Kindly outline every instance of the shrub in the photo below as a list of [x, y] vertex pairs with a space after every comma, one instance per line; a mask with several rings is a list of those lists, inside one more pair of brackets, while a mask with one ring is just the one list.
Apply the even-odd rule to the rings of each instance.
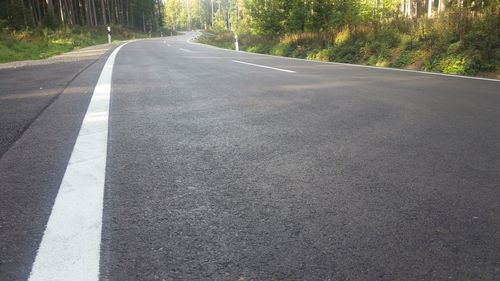
[[318, 52], [318, 50], [312, 50], [308, 52], [306, 58], [308, 60], [315, 60], [316, 58], [316, 56]]
[[316, 54], [315, 59], [321, 61], [329, 61], [330, 59], [330, 53], [329, 49], [323, 49]]
[[[348, 63], [361, 63], [380, 66], [405, 67], [411, 65], [413, 69], [468, 75], [473, 75], [483, 70], [494, 71], [500, 71], [500, 37], [497, 31], [500, 23], [496, 15], [469, 17], [467, 23], [459, 22], [463, 17], [451, 10], [445, 16], [441, 16], [431, 19], [423, 18], [416, 20], [397, 18], [392, 21], [381, 22], [376, 24], [358, 24], [339, 28], [323, 29], [317, 32], [299, 32], [278, 36], [243, 35], [241, 41], [248, 51], [326, 61], [334, 61]], [[219, 45], [220, 41], [212, 40], [210, 44]], [[226, 37], [219, 40], [232, 40]]]
[[476, 54], [469, 54], [449, 55], [445, 56], [437, 62], [436, 67], [433, 69], [440, 72], [449, 74], [470, 75], [476, 74], [478, 70], [478, 60], [480, 59], [477, 53]]
[[390, 27], [388, 28], [384, 28], [377, 33], [373, 33], [372, 36], [370, 36], [369, 40], [374, 40], [385, 43], [389, 48], [397, 47], [400, 41], [400, 38], [398, 34], [398, 30]]
[[257, 44], [257, 45], [249, 47], [248, 51], [251, 52], [258, 53], [267, 54], [271, 53], [272, 46], [264, 44]]
[[308, 49], [303, 46], [297, 46], [293, 51], [291, 55], [292, 57], [299, 58], [306, 58], [308, 54]]
[[350, 32], [349, 28], [345, 28], [336, 34], [334, 41], [335, 45], [340, 45], [344, 44], [348, 42], [351, 36], [351, 32]]
[[408, 50], [404, 50], [400, 52], [398, 57], [397, 60], [390, 66], [400, 68], [414, 63], [415, 61], [414, 57], [411, 52], [407, 51]]
[[286, 43], [282, 43], [278, 44], [271, 49], [271, 54], [279, 56], [288, 56], [292, 53], [293, 49], [291, 45]]
[[345, 46], [338, 47], [333, 50], [332, 55], [332, 60], [337, 62], [348, 63], [355, 63], [359, 61], [360, 59], [360, 49], [358, 46], [348, 45], [343, 45]]

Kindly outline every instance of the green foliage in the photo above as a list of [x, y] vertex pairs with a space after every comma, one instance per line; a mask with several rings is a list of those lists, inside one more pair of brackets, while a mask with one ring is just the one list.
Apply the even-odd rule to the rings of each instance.
[[324, 50], [320, 50], [315, 56], [315, 60], [322, 61], [330, 61], [330, 50], [328, 49], [322, 49]]
[[298, 45], [293, 51], [292, 50], [291, 57], [298, 58], [306, 58], [308, 54], [308, 48], [304, 47], [306, 46], [302, 46]]
[[467, 54], [449, 54], [443, 55], [440, 59], [436, 60], [433, 70], [444, 73], [453, 74], [468, 75], [472, 75], [476, 74], [479, 70], [479, 62], [480, 58], [477, 53], [469, 53]]
[[271, 49], [273, 49], [269, 46], [264, 44], [256, 44], [258, 45], [251, 46], [246, 49], [249, 52], [265, 54], [271, 53]]
[[16, 29], [20, 29], [28, 25], [28, 23], [25, 15], [29, 12], [24, 6], [22, 1], [7, 1], [3, 0], [5, 1], [0, 1], [0, 21], [3, 23], [0, 23], [0, 28], [2, 25], [4, 26]]
[[212, 29], [217, 32], [221, 32], [226, 31], [226, 23], [223, 18], [219, 15], [216, 15], [213, 20], [213, 24]]
[[335, 49], [334, 53], [332, 57], [332, 61], [340, 62], [345, 63], [356, 63], [360, 61], [361, 53], [361, 48], [357, 45], [353, 45], [347, 44], [335, 48]]
[[271, 50], [271, 54], [279, 56], [290, 56], [292, 53], [294, 48], [293, 48], [291, 44], [287, 43], [281, 43], [279, 44], [274, 46]]
[[[70, 27], [65, 27], [53, 31], [46, 28], [41, 29], [25, 30], [0, 33], [0, 63], [22, 60], [31, 60], [42, 59], [76, 49], [98, 44], [102, 44], [107, 42], [107, 31], [103, 28], [81, 27], [68, 28]], [[113, 38], [116, 40], [124, 40], [144, 37], [144, 34], [138, 34], [119, 26], [113, 26]]]
[[182, 8], [181, 3], [179, 0], [172, 0], [168, 1], [165, 7], [165, 12], [164, 23], [165, 25], [173, 30], [177, 30], [177, 26], [181, 25], [181, 19], [179, 19], [179, 15]]
[[[500, 39], [494, 31], [488, 35], [479, 35], [480, 26], [486, 23], [481, 19], [470, 23], [474, 28], [463, 35], [464, 41], [458, 40], [460, 37], [452, 23], [448, 18], [442, 19], [424, 20], [420, 21], [412, 28], [408, 21], [404, 19], [377, 25], [362, 25], [354, 27], [345, 27], [338, 30], [332, 30], [321, 32], [298, 32], [286, 34], [277, 37], [269, 35], [242, 35], [242, 49], [248, 51], [315, 60], [351, 63], [360, 63], [369, 65], [416, 69], [464, 75], [475, 75], [481, 71], [500, 71]], [[479, 42], [472, 40], [474, 36], [484, 39]], [[204, 43], [214, 44], [210, 39]], [[219, 40], [217, 46], [224, 46]]]
[[391, 64], [392, 67], [400, 68], [404, 68], [404, 67], [412, 64], [416, 62], [415, 61], [414, 55], [412, 52], [405, 50], [404, 50], [400, 52], [399, 55], [394, 63]]
[[51, 10], [49, 10], [45, 15], [43, 19], [43, 25], [48, 28], [52, 30], [54, 30], [58, 28], [59, 27], [59, 23], [58, 20], [54, 14], [55, 13]]
[[101, 0], [97, 1], [79, 0], [50, 1], [44, 0], [0, 0], [0, 28], [6, 27], [10, 30], [21, 30], [29, 28], [39, 28], [41, 25], [55, 31], [60, 26], [103, 26], [111, 24], [120, 25], [143, 30], [143, 32], [160, 31], [163, 19], [163, 11], [162, 13], [163, 0], [119, 0], [107, 1]]
[[[230, 32], [220, 32], [215, 35], [214, 35], [210, 33], [205, 33], [204, 36], [200, 37], [197, 41], [201, 43], [211, 44], [218, 47], [229, 49], [234, 49], [234, 35]], [[243, 50], [243, 45], [242, 48]]]

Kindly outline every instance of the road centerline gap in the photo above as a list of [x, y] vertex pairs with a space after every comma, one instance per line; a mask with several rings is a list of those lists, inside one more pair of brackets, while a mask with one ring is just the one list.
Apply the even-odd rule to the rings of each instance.
[[29, 281], [55, 280], [94, 281], [99, 280], [100, 252], [104, 190], [108, 134], [109, 108], [113, 68], [116, 55], [125, 43], [114, 50], [107, 60], [100, 75], [87, 110], [56, 198], [30, 274]]
[[233, 62], [241, 64], [253, 66], [268, 69], [270, 69], [283, 72], [290, 73], [296, 73], [296, 71], [289, 70], [278, 68], [267, 66], [256, 64], [240, 61], [236, 60], [232, 60]]

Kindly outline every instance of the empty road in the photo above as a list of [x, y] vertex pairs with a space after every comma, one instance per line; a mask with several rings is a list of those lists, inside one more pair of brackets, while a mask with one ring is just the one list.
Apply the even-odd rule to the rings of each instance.
[[[65, 71], [75, 71], [82, 66], [69, 63], [62, 68], [44, 67], [0, 70], [0, 81], [15, 81], [0, 98], [1, 131], [10, 136], [1, 143], [0, 174], [0, 280], [91, 281], [196, 280], [500, 280], [500, 82], [281, 58], [224, 50], [187, 42], [192, 33], [182, 36], [131, 42], [111, 50], [71, 79], [60, 78]], [[25, 89], [35, 87], [34, 73], [64, 90], [56, 97]]]

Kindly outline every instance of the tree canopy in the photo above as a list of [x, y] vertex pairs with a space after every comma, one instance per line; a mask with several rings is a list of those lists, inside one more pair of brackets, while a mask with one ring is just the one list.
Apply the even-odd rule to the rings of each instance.
[[456, 24], [466, 24], [469, 17], [494, 16], [498, 22], [500, 15], [500, 0], [166, 0], [165, 24], [169, 27], [177, 29], [203, 28], [210, 27], [214, 29], [241, 30], [249, 31], [255, 34], [283, 34], [295, 32], [317, 31], [359, 24], [373, 24], [403, 18], [413, 19], [437, 17], [445, 13], [459, 14], [461, 22]]

